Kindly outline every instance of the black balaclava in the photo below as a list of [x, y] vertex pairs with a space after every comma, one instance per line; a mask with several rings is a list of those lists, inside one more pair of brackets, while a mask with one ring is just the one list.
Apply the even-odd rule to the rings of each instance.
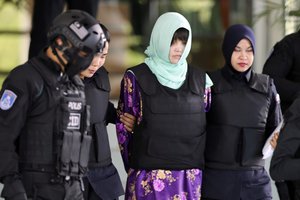
[[222, 52], [225, 59], [225, 67], [229, 68], [232, 73], [233, 71], [235, 77], [238, 79], [242, 78], [247, 74], [251, 67], [246, 71], [244, 72], [239, 72], [234, 69], [231, 63], [231, 60], [232, 54], [237, 44], [243, 39], [248, 39], [250, 42], [253, 49], [253, 53], [255, 53], [255, 37], [253, 32], [251, 28], [245, 25], [240, 24], [236, 24], [231, 26], [230, 26], [227, 30], [225, 34], [222, 46]]

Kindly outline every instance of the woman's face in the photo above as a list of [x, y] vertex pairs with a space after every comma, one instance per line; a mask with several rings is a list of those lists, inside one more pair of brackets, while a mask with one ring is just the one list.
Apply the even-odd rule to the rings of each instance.
[[242, 39], [237, 45], [234, 50], [231, 57], [231, 64], [236, 71], [240, 72], [244, 72], [246, 71], [252, 66], [254, 58], [254, 54], [253, 49], [249, 40], [245, 39]]
[[92, 77], [99, 68], [104, 65], [108, 52], [109, 47], [109, 43], [107, 41], [106, 43], [102, 53], [99, 53], [95, 55], [91, 63], [88, 68], [81, 72], [80, 75], [80, 76], [82, 79], [86, 77], [88, 78]]
[[170, 47], [169, 56], [170, 63], [175, 64], [177, 64], [179, 61], [184, 51], [186, 45], [182, 42], [184, 41], [179, 40], [175, 40], [171, 45]]

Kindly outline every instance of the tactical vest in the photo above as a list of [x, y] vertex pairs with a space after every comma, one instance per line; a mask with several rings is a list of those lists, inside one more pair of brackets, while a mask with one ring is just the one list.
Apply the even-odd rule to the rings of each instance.
[[90, 159], [89, 166], [93, 167], [97, 167], [108, 166], [112, 162], [111, 157], [111, 153], [109, 144], [109, 140], [106, 126], [107, 124], [106, 119], [106, 115], [108, 107], [109, 98], [110, 86], [108, 75], [108, 73], [104, 67], [101, 67], [92, 78], [86, 79], [84, 80], [85, 86], [85, 91], [87, 103], [89, 105], [92, 107], [91, 112], [90, 124], [91, 126], [91, 134], [93, 138], [90, 153]]
[[198, 68], [188, 67], [187, 79], [179, 89], [175, 90], [161, 85], [145, 63], [129, 69], [135, 74], [137, 81], [141, 88], [143, 107], [143, 119], [139, 125], [135, 127], [133, 138], [129, 146], [130, 157], [129, 162], [130, 167], [138, 169], [173, 169], [175, 170], [197, 168], [202, 168], [204, 163], [205, 131], [206, 120], [204, 108], [205, 73]]
[[212, 101], [211, 108], [207, 115], [207, 137], [205, 155], [206, 166], [214, 168], [227, 169], [260, 167], [264, 166], [264, 162], [262, 159], [262, 149], [266, 138], [265, 134], [265, 128], [267, 121], [268, 113], [271, 101], [271, 79], [266, 75], [253, 73], [249, 83], [240, 84], [243, 86], [238, 86], [234, 85], [223, 76], [221, 70], [209, 75], [214, 83], [212, 90]]
[[58, 77], [46, 66], [39, 59], [32, 59], [30, 62], [31, 66], [39, 73], [44, 81], [41, 92], [34, 97], [37, 104], [32, 105], [26, 125], [23, 129], [21, 134], [19, 143], [20, 155], [20, 166], [21, 170], [30, 170], [55, 172], [65, 177], [78, 177], [83, 175], [87, 168], [91, 138], [87, 133], [89, 126], [89, 109], [86, 105], [85, 100], [84, 87], [78, 75], [71, 81], [65, 76], [60, 77], [62, 80], [57, 80]]

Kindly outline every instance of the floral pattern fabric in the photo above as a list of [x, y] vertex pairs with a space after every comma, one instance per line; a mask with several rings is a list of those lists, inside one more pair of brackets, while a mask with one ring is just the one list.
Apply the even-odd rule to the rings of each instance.
[[[125, 200], [152, 200], [156, 199], [161, 200], [197, 200], [201, 199], [202, 171], [199, 169], [177, 170], [164, 170], [160, 169], [154, 170], [137, 170], [129, 168], [128, 163], [129, 152], [127, 147], [134, 133], [127, 132], [121, 121], [120, 123], [119, 116], [116, 125], [117, 135], [124, 166], [128, 174], [126, 186]], [[143, 115], [142, 111], [143, 105], [140, 91], [141, 90], [135, 78], [134, 74], [130, 71], [125, 73], [125, 74], [121, 83], [121, 89], [118, 107], [118, 116], [126, 112], [127, 112], [135, 116], [137, 120], [137, 125], [141, 122]], [[204, 96], [206, 111], [209, 109], [210, 103], [210, 88], [208, 87]]]

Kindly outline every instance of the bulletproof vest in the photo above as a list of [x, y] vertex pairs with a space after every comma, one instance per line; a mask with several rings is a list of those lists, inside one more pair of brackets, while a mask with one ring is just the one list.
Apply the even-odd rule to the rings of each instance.
[[89, 154], [92, 137], [87, 134], [89, 130], [90, 117], [90, 113], [89, 106], [86, 105], [84, 88], [82, 82], [78, 76], [73, 76], [73, 82], [69, 81], [63, 83], [62, 87], [61, 94], [60, 108], [58, 112], [58, 125], [59, 125], [57, 141], [58, 156], [57, 169], [59, 174], [63, 176], [82, 176], [86, 172], [89, 158]]
[[107, 125], [106, 119], [106, 115], [108, 107], [109, 98], [110, 86], [108, 75], [108, 73], [104, 67], [101, 67], [95, 74], [92, 78], [88, 78], [84, 80], [85, 86], [85, 91], [87, 103], [89, 105], [92, 107], [91, 112], [90, 124], [91, 126], [91, 134], [93, 138], [90, 153], [90, 159], [89, 166], [93, 166], [97, 167], [106, 166], [110, 164], [112, 160], [111, 159], [111, 155], [106, 125]]
[[262, 150], [266, 137], [264, 133], [271, 101], [271, 79], [266, 75], [258, 74], [251, 72], [252, 76], [249, 82], [244, 81], [239, 84], [238, 82], [232, 82], [223, 75], [224, 70], [220, 70], [210, 74], [210, 76], [214, 84], [212, 88], [212, 101], [211, 108], [207, 115], [207, 137], [205, 155], [206, 166], [216, 168], [227, 169], [231, 169], [243, 167], [260, 167], [264, 165], [262, 158]]
[[[21, 134], [20, 147], [22, 154], [21, 164], [26, 170], [32, 166], [32, 170], [36, 170], [40, 171], [39, 166], [49, 169], [56, 169], [57, 173], [63, 176], [70, 177], [83, 175], [87, 168], [91, 138], [87, 133], [89, 129], [89, 108], [86, 104], [83, 84], [77, 75], [70, 81], [66, 75], [61, 76], [57, 81], [58, 77], [53, 75], [53, 72], [38, 59], [32, 59], [31, 64], [40, 74], [44, 81], [44, 87], [40, 95], [37, 95], [37, 99], [43, 97], [49, 110], [41, 113], [38, 117], [41, 123], [37, 123], [37, 120], [28, 121], [27, 126]], [[37, 112], [39, 109], [39, 104], [36, 104], [32, 112]], [[41, 158], [46, 156], [50, 158]]]
[[141, 90], [143, 106], [143, 118], [140, 124], [136, 126], [133, 136], [132, 141], [129, 146], [129, 164], [131, 168], [142, 169], [175, 169], [173, 170], [196, 168], [202, 168], [204, 163], [205, 129], [206, 121], [204, 107], [205, 73], [198, 68], [188, 67], [188, 71], [186, 80], [180, 88], [175, 90], [161, 85], [145, 63], [129, 69], [134, 73]]

